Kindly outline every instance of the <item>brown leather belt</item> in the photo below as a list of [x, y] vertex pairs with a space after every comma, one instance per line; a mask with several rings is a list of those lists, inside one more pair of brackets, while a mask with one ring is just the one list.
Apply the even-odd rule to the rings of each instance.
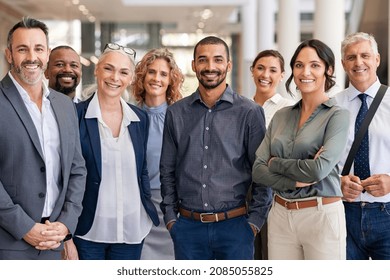
[[[286, 209], [291, 210], [295, 210], [312, 207], [316, 207], [318, 204], [316, 199], [300, 201], [291, 201], [285, 200], [279, 196], [275, 195], [275, 201], [279, 204], [285, 207]], [[324, 205], [336, 202], [337, 201], [341, 200], [341, 198], [339, 197], [322, 197], [322, 204]]]
[[195, 220], [200, 221], [203, 223], [210, 223], [222, 221], [233, 218], [245, 215], [247, 214], [246, 206], [242, 206], [228, 211], [222, 212], [218, 212], [214, 213], [212, 212], [200, 213], [184, 209], [185, 208], [179, 208], [179, 212], [181, 216], [188, 218], [191, 218]]

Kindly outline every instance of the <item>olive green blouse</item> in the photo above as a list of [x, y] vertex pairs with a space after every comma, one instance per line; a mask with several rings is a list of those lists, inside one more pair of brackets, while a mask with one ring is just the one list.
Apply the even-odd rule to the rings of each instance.
[[[337, 164], [343, 154], [346, 145], [349, 123], [349, 112], [336, 105], [336, 101], [332, 98], [318, 106], [318, 107], [299, 130], [298, 126], [301, 110], [301, 101], [292, 106], [286, 107], [278, 111], [274, 116], [267, 130], [266, 135], [256, 152], [256, 158], [253, 168], [253, 182], [271, 187], [277, 194], [287, 199], [294, 199], [318, 196], [323, 197], [342, 196], [340, 185], [339, 170]], [[314, 183], [307, 187], [297, 188], [295, 182]], [[315, 155], [322, 145], [325, 149], [318, 158], [314, 159]], [[269, 165], [268, 162], [271, 157], [274, 157]]]

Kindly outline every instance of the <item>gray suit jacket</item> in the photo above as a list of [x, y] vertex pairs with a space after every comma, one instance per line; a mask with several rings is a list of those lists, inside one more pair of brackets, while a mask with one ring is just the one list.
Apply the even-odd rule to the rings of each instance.
[[[36, 222], [40, 222], [45, 200], [46, 190], [45, 163], [37, 132], [27, 109], [8, 73], [1, 82], [0, 87], [0, 249], [22, 250], [31, 246], [21, 238], [33, 227]], [[59, 221], [66, 225], [72, 234], [75, 230], [79, 216], [82, 210], [82, 202], [85, 186], [86, 170], [84, 160], [81, 153], [78, 124], [78, 120], [74, 105], [70, 99], [62, 94], [50, 89], [49, 99], [58, 125], [60, 134], [61, 164], [62, 179], [59, 196], [49, 221]]]

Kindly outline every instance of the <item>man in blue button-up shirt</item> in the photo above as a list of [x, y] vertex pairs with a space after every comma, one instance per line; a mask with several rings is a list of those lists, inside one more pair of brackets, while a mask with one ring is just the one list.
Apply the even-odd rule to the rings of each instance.
[[[162, 152], [160, 164], [162, 194], [163, 198], [161, 205], [166, 225], [173, 239], [176, 259], [253, 259], [253, 247], [254, 237], [265, 222], [271, 202], [271, 189], [252, 185], [251, 171], [255, 156], [255, 152], [265, 134], [265, 121], [263, 109], [252, 101], [234, 92], [226, 83], [226, 76], [232, 66], [229, 56], [229, 50], [224, 40], [211, 36], [203, 39], [195, 46], [192, 67], [199, 81], [199, 87], [192, 95], [177, 102], [168, 108], [165, 121]], [[246, 208], [246, 197], [251, 185], [251, 201]]]

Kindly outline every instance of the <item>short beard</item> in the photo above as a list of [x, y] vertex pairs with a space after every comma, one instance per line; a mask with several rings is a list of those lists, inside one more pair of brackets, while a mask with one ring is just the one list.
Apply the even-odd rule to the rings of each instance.
[[[206, 89], [210, 90], [216, 88], [224, 82], [225, 82], [226, 78], [227, 70], [226, 72], [216, 71], [201, 71], [199, 76], [198, 79], [201, 85]], [[216, 81], [216, 82], [211, 84], [206, 81], [203, 79], [202, 78], [205, 72], [206, 73], [208, 72], [213, 72], [218, 74], [218, 78], [219, 76], [221, 79]]]
[[201, 79], [199, 79], [200, 84], [206, 89], [212, 89], [217, 88], [220, 84], [224, 82], [224, 79], [222, 79], [218, 81], [217, 82], [212, 84], [208, 83]]
[[45, 67], [44, 68], [40, 62], [39, 63], [41, 69], [41, 73], [40, 74], [36, 79], [32, 80], [28, 77], [26, 76], [22, 70], [22, 67], [16, 66], [15, 65], [14, 61], [12, 61], [11, 65], [11, 69], [14, 69], [15, 72], [19, 77], [22, 81], [29, 85], [34, 85], [41, 81], [44, 75]]
[[77, 86], [75, 81], [74, 85], [71, 87], [62, 87], [59, 82], [57, 78], [55, 86], [54, 90], [55, 89], [57, 91], [62, 93], [66, 95], [72, 95], [75, 91]]

